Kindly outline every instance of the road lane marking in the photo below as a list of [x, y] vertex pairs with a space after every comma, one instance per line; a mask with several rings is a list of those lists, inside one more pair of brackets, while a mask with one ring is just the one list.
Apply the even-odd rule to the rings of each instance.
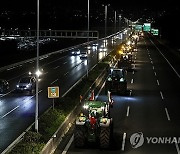
[[133, 74], [134, 76], [135, 72], [134, 70], [132, 74]]
[[130, 96], [132, 96], [132, 90], [130, 90]]
[[1, 117], [1, 119], [5, 117], [9, 114], [15, 110], [20, 107], [19, 105], [17, 106], [13, 109]]
[[154, 75], [157, 76], [157, 74], [158, 73], [154, 72]]
[[134, 81], [133, 78], [132, 80], [131, 78], [131, 85]]
[[52, 69], [56, 69], [60, 67], [61, 66], [56, 66], [56, 67]]
[[66, 154], [67, 153], [69, 148], [70, 148], [70, 146], [72, 143], [74, 139], [74, 135], [72, 135], [72, 136], [65, 148], [62, 153], [62, 154]]
[[68, 72], [63, 75], [65, 76], [70, 73]]
[[128, 105], [127, 112], [126, 116], [128, 117], [129, 115], [130, 107]]
[[153, 67], [152, 65], [153, 71], [155, 69], [154, 65]]
[[57, 81], [59, 80], [58, 79], [54, 80], [54, 81], [50, 83], [51, 85]]
[[125, 147], [126, 134], [125, 132], [123, 135], [123, 139], [122, 146], [121, 150], [124, 151]]
[[173, 70], [180, 79], [180, 75], [178, 73], [168, 60], [160, 50], [155, 44], [151, 41], [154, 45], [156, 48], [164, 58]]
[[167, 117], [168, 121], [170, 121], [170, 117], [167, 109], [166, 107], [165, 110]]
[[160, 94], [163, 101], [164, 98], [162, 92], [160, 90]]
[[159, 87], [160, 84], [158, 80], [157, 79], [157, 84]]
[[64, 64], [68, 63], [66, 62], [62, 63]]

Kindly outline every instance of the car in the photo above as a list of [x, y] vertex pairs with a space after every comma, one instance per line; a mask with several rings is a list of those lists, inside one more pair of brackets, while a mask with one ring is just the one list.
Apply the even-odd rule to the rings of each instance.
[[27, 91], [32, 94], [33, 94], [34, 90], [35, 92], [36, 82], [36, 78], [33, 76], [27, 76], [20, 78], [16, 86], [16, 91], [19, 92], [23, 92]]
[[87, 59], [88, 55], [89, 54], [85, 51], [83, 52], [81, 52], [80, 57], [80, 59]]
[[121, 94], [126, 95], [127, 93], [127, 85], [126, 74], [126, 70], [122, 69], [115, 68], [111, 68], [109, 72], [109, 74], [106, 80], [105, 85], [105, 91], [106, 95], [108, 91], [109, 91], [113, 93]]
[[76, 56], [76, 55], [80, 55], [80, 49], [75, 49], [71, 51], [71, 55]]
[[4, 79], [0, 79], [0, 92], [1, 94], [5, 92], [9, 89], [9, 82], [8, 81]]

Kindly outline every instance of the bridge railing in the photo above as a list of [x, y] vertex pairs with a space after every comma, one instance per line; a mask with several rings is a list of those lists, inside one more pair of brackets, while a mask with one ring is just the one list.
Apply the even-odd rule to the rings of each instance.
[[[41, 30], [39, 31], [39, 35], [40, 37], [61, 38], [86, 38], [88, 37], [92, 39], [96, 39], [99, 38], [99, 34], [98, 31], [90, 31], [74, 30], [54, 30], [48, 29], [50, 30]], [[0, 36], [3, 37], [36, 37], [37, 35], [37, 30], [2, 30], [4, 31], [0, 31]]]

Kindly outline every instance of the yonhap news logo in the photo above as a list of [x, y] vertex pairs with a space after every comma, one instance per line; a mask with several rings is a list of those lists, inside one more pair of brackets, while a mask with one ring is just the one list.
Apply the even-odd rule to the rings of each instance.
[[180, 137], [144, 137], [143, 133], [141, 132], [137, 132], [139, 133], [135, 133], [131, 135], [130, 139], [130, 143], [132, 147], [133, 148], [137, 148], [141, 147], [144, 143], [151, 144], [179, 144], [180, 142]]
[[131, 135], [130, 140], [130, 141], [132, 148], [137, 148], [143, 145], [144, 141], [144, 137], [142, 132], [137, 132], [139, 133], [135, 133]]

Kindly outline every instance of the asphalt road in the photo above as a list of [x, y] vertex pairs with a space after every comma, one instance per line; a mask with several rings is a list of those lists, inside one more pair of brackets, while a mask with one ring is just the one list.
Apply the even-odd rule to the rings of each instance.
[[[35, 121], [35, 100], [36, 96], [32, 94], [32, 96], [27, 93], [16, 93], [15, 88], [18, 81], [21, 77], [28, 75], [28, 72], [32, 70], [36, 67], [36, 61], [32, 61], [24, 64], [9, 68], [0, 72], [0, 78], [6, 79], [10, 84], [10, 88], [8, 92], [0, 95], [0, 152], [2, 152]], [[42, 69], [43, 67], [43, 74], [40, 78], [39, 85], [39, 116], [47, 110], [52, 104], [52, 100], [47, 97], [48, 93], [47, 92], [47, 88], [53, 86], [59, 86], [60, 90], [60, 96], [62, 96], [82, 77], [87, 74], [87, 60], [82, 60], [77, 56], [72, 56], [69, 54], [63, 56], [60, 54], [54, 54], [56, 55], [51, 55], [40, 59], [39, 64]], [[97, 50], [91, 51], [88, 57], [88, 71], [97, 63]], [[99, 53], [98, 57], [103, 58], [106, 54], [98, 51]], [[83, 46], [80, 50], [85, 50]], [[101, 43], [99, 41], [99, 46]]]
[[[113, 140], [110, 149], [105, 150], [101, 150], [96, 144], [82, 148], [75, 148], [73, 140], [73, 127], [69, 132], [64, 140], [58, 147], [54, 153], [57, 154], [61, 153], [64, 154], [77, 154], [81, 153], [86, 154], [118, 154], [122, 153], [133, 154], [180, 154], [180, 124], [179, 126], [180, 118], [179, 105], [180, 99], [179, 91], [180, 83], [179, 68], [180, 60], [169, 51], [150, 36], [146, 34], [146, 37], [138, 42], [138, 51], [133, 55], [134, 61], [135, 59], [134, 71], [128, 72], [127, 76], [128, 84], [129, 96], [125, 96], [113, 95], [114, 102], [114, 106], [112, 109], [112, 115], [114, 123], [114, 127]], [[97, 99], [103, 101], [107, 100], [103, 89]]]

